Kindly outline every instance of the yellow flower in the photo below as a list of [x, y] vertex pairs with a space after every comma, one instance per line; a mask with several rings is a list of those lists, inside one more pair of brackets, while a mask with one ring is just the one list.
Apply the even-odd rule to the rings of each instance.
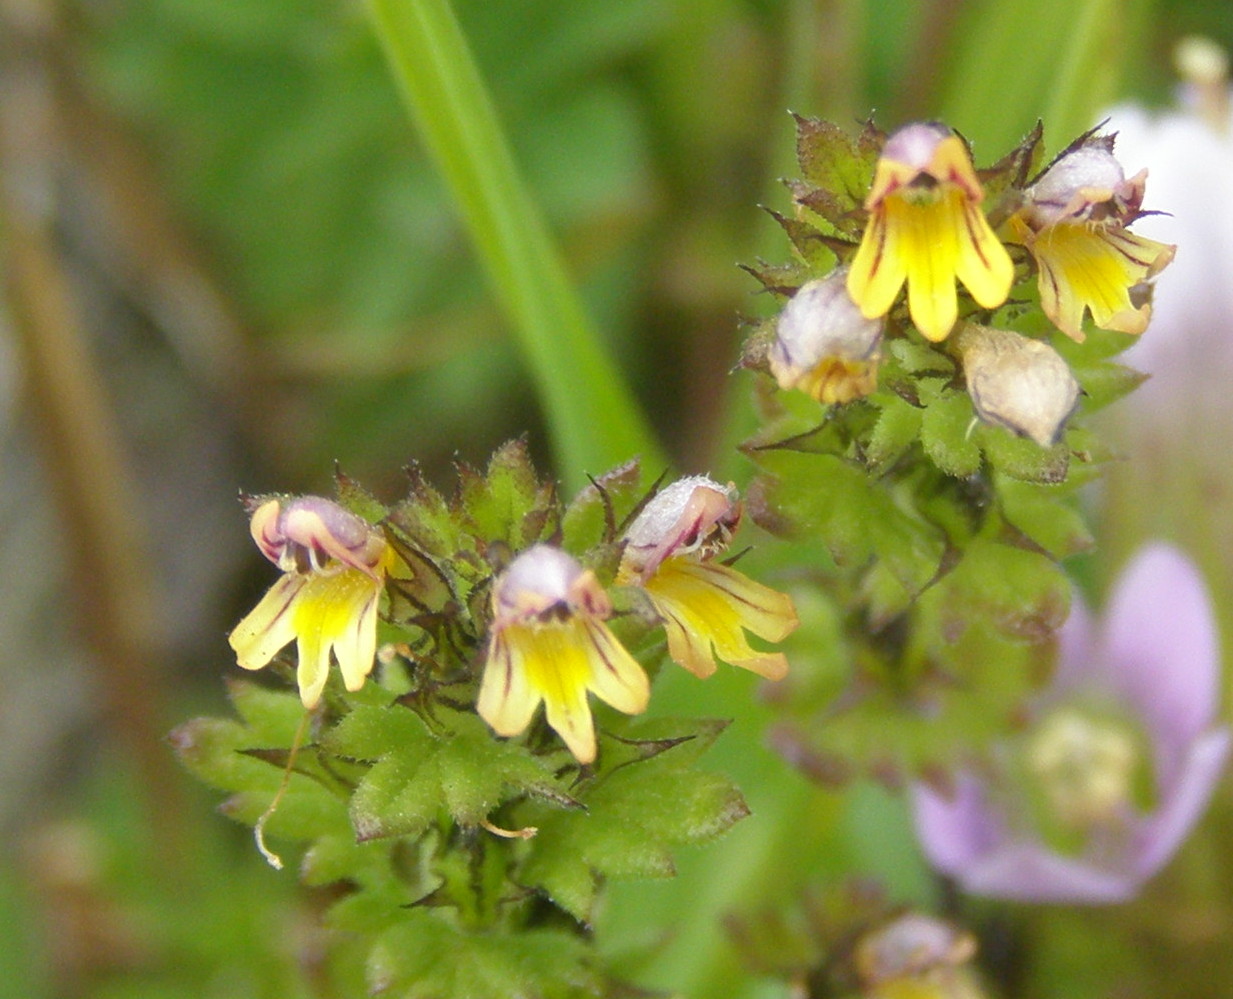
[[766, 641], [779, 642], [794, 630], [799, 622], [790, 597], [753, 581], [736, 570], [711, 560], [725, 549], [741, 515], [733, 486], [722, 487], [702, 475], [678, 480], [653, 498], [629, 527], [617, 582], [640, 586], [663, 621], [671, 659], [701, 678], [716, 672], [716, 657], [774, 680], [782, 678], [789, 668], [783, 653], [759, 652], [750, 646], [744, 632], [749, 631]]
[[541, 700], [545, 705], [547, 721], [581, 763], [591, 763], [596, 757], [596, 738], [587, 696], [589, 690], [618, 710], [631, 715], [644, 711], [649, 697], [649, 682], [641, 667], [613, 635], [604, 622], [612, 614], [611, 602], [591, 571], [583, 569], [569, 554], [547, 545], [536, 545], [516, 558], [494, 585], [492, 600], [493, 620], [484, 672], [476, 710], [499, 736], [513, 736], [525, 730]]
[[297, 640], [297, 683], [306, 709], [318, 704], [328, 675], [331, 651], [338, 662], [347, 690], [359, 690], [373, 667], [376, 648], [376, 626], [379, 601], [393, 556], [382, 534], [365, 521], [331, 501], [311, 496], [288, 500], [268, 499], [253, 511], [249, 530], [258, 546], [285, 573], [231, 633], [229, 640], [242, 669], [262, 669], [287, 643]]
[[1087, 136], [1076, 146], [1062, 154], [1025, 193], [1027, 203], [1009, 220], [1012, 238], [1026, 246], [1036, 261], [1042, 308], [1056, 327], [1076, 341], [1084, 340], [1082, 325], [1085, 311], [1089, 310], [1096, 327], [1137, 335], [1146, 329], [1152, 312], [1149, 303], [1133, 301], [1132, 290], [1160, 272], [1173, 258], [1176, 248], [1130, 232], [1125, 228], [1139, 215], [1146, 182], [1146, 170], [1127, 180], [1112, 153], [1112, 138]]
[[868, 931], [858, 938], [850, 961], [860, 987], [860, 995], [869, 999], [984, 999], [984, 994], [971, 966], [977, 950], [976, 940], [969, 934], [945, 922], [917, 912], [907, 911]]
[[948, 336], [958, 316], [955, 279], [961, 280], [978, 304], [993, 309], [1005, 301], [1013, 280], [1013, 265], [1005, 249], [994, 235], [980, 207], [984, 194], [962, 139], [945, 126], [935, 123], [912, 123], [890, 136], [878, 161], [872, 186], [864, 205], [871, 215], [847, 278], [847, 289], [867, 319], [888, 313], [906, 279], [908, 286], [908, 304], [912, 320], [927, 339], [940, 342]]

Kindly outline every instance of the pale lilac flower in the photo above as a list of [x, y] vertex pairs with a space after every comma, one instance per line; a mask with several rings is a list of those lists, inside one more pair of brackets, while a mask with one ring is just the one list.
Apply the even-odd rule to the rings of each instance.
[[[1179, 421], [1197, 430], [1228, 408], [1221, 388], [1233, 373], [1233, 196], [1233, 116], [1220, 53], [1193, 39], [1179, 53], [1179, 63], [1188, 80], [1177, 109], [1154, 114], [1134, 104], [1119, 105], [1109, 113], [1106, 129], [1117, 133], [1117, 152], [1122, 161], [1149, 169], [1154, 213], [1135, 222], [1138, 233], [1180, 246], [1176, 262], [1154, 287], [1152, 320], [1149, 332], [1122, 356], [1125, 362], [1153, 376], [1134, 396], [1138, 412], [1151, 405], [1155, 420]], [[1207, 72], [1200, 72], [1195, 62], [1208, 62]]]
[[1031, 902], [1109, 903], [1128, 899], [1171, 858], [1201, 815], [1221, 774], [1230, 746], [1229, 728], [1215, 725], [1219, 699], [1219, 658], [1215, 625], [1205, 588], [1194, 566], [1175, 549], [1157, 544], [1144, 548], [1120, 578], [1103, 621], [1095, 624], [1078, 601], [1059, 637], [1059, 663], [1051, 686], [1033, 706], [1031, 726], [1023, 738], [995, 747], [990, 768], [958, 773], [953, 794], [916, 784], [912, 794], [916, 831], [930, 863], [970, 893]]

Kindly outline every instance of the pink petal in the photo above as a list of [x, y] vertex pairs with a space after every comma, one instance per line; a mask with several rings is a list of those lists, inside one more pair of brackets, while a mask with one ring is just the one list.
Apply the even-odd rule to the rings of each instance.
[[1090, 613], [1082, 600], [1076, 593], [1072, 600], [1068, 618], [1057, 633], [1058, 657], [1055, 674], [1049, 693], [1050, 698], [1092, 686], [1094, 677], [1101, 677], [1094, 682], [1103, 686], [1106, 664], [1095, 659], [1094, 623]]
[[1146, 546], [1123, 572], [1107, 610], [1101, 653], [1115, 688], [1145, 721], [1160, 754], [1158, 778], [1167, 784], [1173, 780], [1187, 746], [1211, 726], [1218, 702], [1219, 660], [1216, 630], [1206, 588], [1195, 566], [1174, 548], [1161, 544]]
[[1140, 850], [1134, 864], [1137, 875], [1143, 879], [1151, 876], [1169, 860], [1201, 816], [1224, 770], [1231, 744], [1230, 730], [1222, 728], [1205, 736], [1192, 746], [1177, 780], [1165, 793], [1165, 797], [1157, 811], [1148, 817], [1138, 836]]
[[1003, 836], [1000, 820], [986, 804], [983, 785], [969, 774], [961, 774], [957, 777], [954, 797], [947, 797], [922, 784], [913, 784], [911, 798], [915, 828], [923, 849], [931, 864], [944, 873], [962, 878], [962, 872], [996, 846]]
[[1128, 872], [1113, 873], [1100, 870], [1088, 864], [1056, 854], [1035, 842], [1007, 842], [965, 868], [958, 876], [961, 886], [970, 893], [1027, 902], [1106, 903], [1122, 901], [1132, 896], [1138, 888], [1139, 879]]

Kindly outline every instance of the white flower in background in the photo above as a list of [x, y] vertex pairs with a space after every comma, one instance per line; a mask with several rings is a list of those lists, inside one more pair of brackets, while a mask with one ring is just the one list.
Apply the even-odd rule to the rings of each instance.
[[1171, 425], [1178, 419], [1194, 428], [1228, 407], [1222, 387], [1233, 370], [1233, 120], [1230, 110], [1226, 56], [1216, 45], [1201, 39], [1188, 39], [1178, 47], [1177, 62], [1184, 81], [1179, 109], [1156, 114], [1130, 103], [1111, 110], [1107, 129], [1117, 133], [1116, 150], [1122, 162], [1149, 169], [1153, 209], [1161, 214], [1146, 215], [1135, 223], [1136, 232], [1179, 246], [1177, 259], [1155, 286], [1151, 330], [1122, 357], [1127, 363], [1153, 376], [1136, 394], [1137, 406], [1153, 405], [1153, 415]]

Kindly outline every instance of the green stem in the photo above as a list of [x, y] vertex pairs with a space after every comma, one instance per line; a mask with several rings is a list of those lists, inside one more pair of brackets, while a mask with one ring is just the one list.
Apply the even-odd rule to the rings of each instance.
[[559, 470], [569, 486], [582, 485], [585, 473], [598, 473], [637, 454], [653, 473], [668, 464], [645, 418], [601, 342], [569, 278], [543, 218], [520, 177], [486, 89], [448, 0], [369, 0], [372, 19], [420, 135], [450, 187], [475, 246], [515, 332], [546, 413]]

